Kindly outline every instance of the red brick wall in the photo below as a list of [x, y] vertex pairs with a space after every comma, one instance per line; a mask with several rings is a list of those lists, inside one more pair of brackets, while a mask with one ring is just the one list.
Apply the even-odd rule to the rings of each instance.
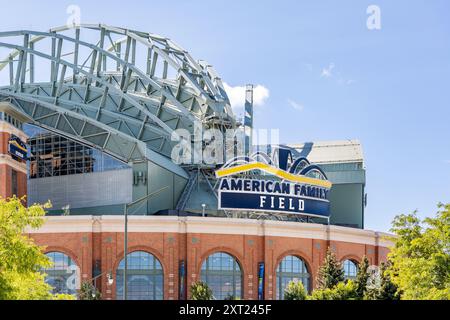
[[0, 154], [8, 154], [8, 143], [10, 136], [11, 135], [7, 132], [0, 132]]
[[[354, 243], [299, 238], [279, 237], [268, 237], [248, 235], [240, 235], [177, 233], [130, 233], [128, 241], [129, 245], [129, 252], [140, 250], [148, 252], [157, 257], [161, 263], [164, 273], [164, 299], [178, 299], [179, 292], [179, 261], [186, 260], [186, 269], [187, 289], [193, 281], [200, 280], [200, 269], [203, 262], [209, 255], [215, 252], [226, 252], [237, 258], [242, 270], [243, 298], [248, 299], [258, 299], [258, 262], [265, 262], [265, 299], [276, 299], [276, 281], [275, 270], [281, 259], [287, 255], [295, 255], [301, 257], [306, 263], [311, 275], [311, 287], [316, 285], [316, 276], [319, 266], [323, 260], [328, 246], [332, 248], [340, 261], [349, 258], [360, 261], [365, 254], [371, 263], [377, 265], [386, 258], [387, 248]], [[105, 274], [111, 271], [115, 280], [115, 272], [123, 256], [124, 240], [123, 233], [102, 232], [104, 233], [72, 233], [50, 234], [37, 233], [32, 235], [37, 244], [47, 246], [45, 252], [60, 251], [71, 256], [81, 268], [82, 281], [92, 279], [92, 270], [96, 260], [101, 260], [101, 269]], [[107, 285], [106, 274], [97, 281], [97, 285], [101, 290], [104, 299], [115, 299], [115, 281], [111, 287]]]
[[[10, 165], [4, 163], [0, 165], [0, 197], [4, 198], [8, 198], [13, 196], [12, 180], [12, 170], [14, 170]], [[0, 132], [0, 155], [4, 155], [5, 158], [18, 162], [16, 163], [22, 165], [24, 164], [12, 159], [8, 152], [8, 142], [11, 135], [7, 132]], [[27, 194], [27, 177], [26, 173], [18, 170], [15, 170], [17, 172], [17, 176], [18, 194], [15, 196], [21, 197]]]

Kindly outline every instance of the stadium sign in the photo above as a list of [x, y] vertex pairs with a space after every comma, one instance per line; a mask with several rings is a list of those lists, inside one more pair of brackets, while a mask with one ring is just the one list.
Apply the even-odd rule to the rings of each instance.
[[12, 134], [8, 142], [8, 151], [9, 153], [14, 159], [19, 160], [27, 160], [27, 149], [26, 145], [20, 138], [15, 135]]
[[[224, 210], [257, 211], [297, 214], [326, 218], [330, 216], [329, 192], [332, 185], [318, 165], [311, 164], [303, 157], [293, 161], [291, 152], [287, 149], [278, 149], [273, 160], [261, 152], [256, 153], [250, 157], [241, 157], [235, 158], [228, 162], [220, 169], [216, 171], [216, 177], [220, 178], [218, 194], [218, 208]], [[291, 163], [288, 169], [289, 158]], [[251, 174], [256, 172], [260, 174]]]

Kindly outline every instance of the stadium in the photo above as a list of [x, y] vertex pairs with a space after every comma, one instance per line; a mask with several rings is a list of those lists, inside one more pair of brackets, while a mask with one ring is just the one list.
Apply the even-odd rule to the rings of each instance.
[[[374, 267], [386, 259], [389, 243], [384, 233], [364, 229], [364, 209], [367, 203], [365, 170], [362, 146], [358, 140], [303, 142], [288, 145], [278, 144], [255, 145], [252, 140], [253, 116], [252, 85], [247, 86], [244, 121], [234, 115], [220, 76], [208, 62], [195, 59], [184, 49], [169, 39], [155, 34], [105, 25], [81, 25], [77, 27], [54, 28], [46, 32], [28, 30], [0, 32], [0, 132], [1, 136], [0, 169], [0, 197], [27, 196], [28, 204], [52, 202], [44, 226], [28, 233], [55, 264], [46, 270], [48, 282], [55, 292], [75, 294], [81, 282], [91, 282], [101, 291], [103, 299], [170, 300], [189, 299], [189, 285], [201, 280], [209, 285], [216, 299], [283, 299], [284, 289], [291, 280], [301, 281], [309, 292], [314, 288], [318, 269], [330, 247], [342, 263], [347, 278], [355, 277], [358, 263], [365, 255]], [[188, 162], [174, 156], [174, 150], [212, 155], [213, 161]], [[229, 131], [233, 132], [231, 145], [222, 143]], [[215, 139], [206, 137], [205, 132], [215, 133]]]

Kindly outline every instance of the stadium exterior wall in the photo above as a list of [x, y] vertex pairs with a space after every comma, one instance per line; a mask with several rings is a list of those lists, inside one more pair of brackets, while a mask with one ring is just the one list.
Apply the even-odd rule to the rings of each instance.
[[[0, 121], [0, 198], [6, 199], [15, 195], [20, 198], [27, 194], [27, 169], [25, 161], [15, 161], [8, 153], [8, 149], [9, 141], [12, 135], [17, 136], [24, 141], [26, 141], [27, 137], [23, 132], [5, 121]], [[13, 180], [13, 174], [15, 177]]]
[[[315, 287], [317, 271], [324, 258], [328, 247], [335, 252], [339, 260], [350, 259], [359, 262], [365, 254], [371, 265], [379, 265], [386, 257], [390, 243], [386, 238], [387, 234], [366, 230], [328, 225], [263, 220], [201, 217], [148, 216], [131, 216], [129, 220], [129, 252], [138, 251], [145, 251], [154, 255], [162, 264], [164, 275], [164, 300], [179, 300], [179, 264], [183, 259], [186, 263], [186, 272], [187, 286], [200, 279], [200, 271], [202, 263], [210, 254], [217, 252], [225, 252], [237, 258], [242, 270], [243, 299], [258, 299], [258, 263], [265, 262], [264, 288], [265, 300], [276, 299], [276, 267], [285, 255], [294, 255], [304, 259], [311, 275], [309, 287]], [[124, 239], [123, 217], [115, 216], [60, 216], [47, 218], [44, 226], [37, 230], [29, 230], [29, 236], [33, 238], [37, 244], [45, 246], [45, 252], [58, 251], [70, 256], [80, 268], [81, 280], [88, 281], [93, 278], [94, 264], [101, 265], [102, 276], [97, 280], [97, 287], [101, 290], [103, 299], [116, 299], [115, 282], [108, 287], [106, 273], [111, 273], [115, 279], [116, 270], [123, 257]]]

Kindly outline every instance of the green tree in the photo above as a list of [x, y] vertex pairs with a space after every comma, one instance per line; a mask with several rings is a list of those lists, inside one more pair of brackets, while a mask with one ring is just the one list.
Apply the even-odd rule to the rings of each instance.
[[91, 283], [89, 282], [83, 282], [80, 289], [78, 290], [78, 294], [79, 300], [99, 300], [101, 299], [101, 295], [100, 291]]
[[50, 261], [43, 253], [42, 248], [36, 245], [32, 239], [24, 234], [27, 230], [40, 228], [44, 221], [45, 209], [50, 207], [50, 203], [43, 205], [33, 205], [28, 208], [24, 206], [25, 201], [24, 197], [20, 199], [14, 196], [8, 199], [0, 199], [0, 300], [62, 299], [71, 297], [65, 296], [55, 296], [50, 293], [51, 287], [45, 283], [45, 277], [40, 270], [51, 265]]
[[320, 267], [318, 273], [318, 280], [317, 278], [318, 285], [318, 289], [331, 289], [336, 286], [339, 282], [343, 282], [345, 279], [344, 275], [344, 271], [341, 263], [337, 259], [334, 253], [328, 247], [326, 257], [323, 264]]
[[356, 293], [356, 285], [351, 279], [346, 282], [340, 282], [335, 286], [333, 288], [317, 289], [313, 291], [310, 297], [307, 298], [310, 300], [355, 300], [359, 299]]
[[389, 262], [387, 263], [382, 262], [380, 266], [379, 277], [379, 281], [377, 281], [377, 285], [373, 287], [368, 287], [365, 293], [364, 299], [369, 300], [400, 300], [400, 295], [398, 291], [398, 287], [392, 282], [388, 270]]
[[307, 298], [307, 294], [302, 282], [298, 281], [296, 282], [291, 280], [285, 289], [284, 294], [284, 300], [306, 300]]
[[365, 255], [359, 264], [357, 275], [355, 280], [356, 290], [356, 294], [358, 298], [359, 299], [363, 299], [367, 289], [367, 283], [369, 279], [369, 271], [368, 273], [369, 263], [368, 259]]
[[418, 219], [416, 212], [406, 215], [403, 214], [395, 217], [393, 222], [391, 231], [397, 236], [390, 239], [395, 243], [388, 255], [389, 260], [391, 264], [388, 269], [388, 272], [392, 282], [397, 286], [402, 295], [402, 299], [412, 299], [416, 300], [425, 299], [450, 299], [450, 204], [445, 205], [439, 204], [437, 215], [433, 218]]
[[204, 282], [199, 281], [191, 285], [190, 290], [191, 299], [194, 300], [213, 300], [213, 295], [212, 291], [206, 283]]

